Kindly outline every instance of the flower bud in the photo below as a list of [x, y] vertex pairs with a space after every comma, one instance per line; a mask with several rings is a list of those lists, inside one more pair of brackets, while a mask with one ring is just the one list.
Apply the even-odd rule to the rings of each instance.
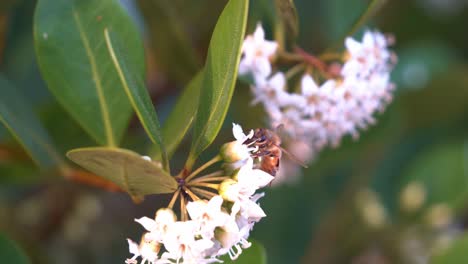
[[242, 144], [237, 141], [234, 141], [226, 143], [221, 147], [220, 154], [225, 162], [229, 163], [233, 163], [242, 160], [246, 159], [251, 156], [250, 155], [249, 151], [247, 146]]
[[220, 196], [225, 200], [233, 202], [235, 201], [237, 196], [238, 196], [238, 191], [236, 187], [237, 181], [231, 179], [227, 179], [220, 183], [219, 192]]
[[177, 221], [177, 217], [171, 208], [162, 208], [158, 210], [155, 215], [155, 221], [159, 223], [169, 224], [170, 223]]

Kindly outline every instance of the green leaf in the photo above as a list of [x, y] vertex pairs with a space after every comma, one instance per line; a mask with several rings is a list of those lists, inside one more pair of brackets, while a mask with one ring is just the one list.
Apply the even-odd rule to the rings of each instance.
[[260, 243], [256, 241], [251, 241], [252, 245], [248, 248], [244, 250], [243, 251], [239, 258], [235, 260], [231, 260], [228, 255], [225, 255], [225, 256], [221, 258], [224, 262], [222, 263], [230, 264], [228, 263], [244, 264], [248, 264], [252, 263], [259, 264], [265, 264], [267, 263], [266, 252], [264, 246]]
[[[171, 157], [188, 131], [192, 124], [198, 108], [199, 96], [203, 80], [203, 71], [200, 71], [189, 83], [180, 96], [173, 110], [172, 110], [162, 128], [162, 134], [168, 155], [168, 157]], [[160, 154], [160, 149], [152, 149], [150, 152], [152, 157], [159, 160]]]
[[107, 48], [103, 32], [105, 28], [116, 31], [123, 40], [128, 56], [134, 58], [131, 71], [139, 74], [144, 72], [144, 54], [140, 37], [133, 22], [120, 5], [118, 0], [103, 0], [99, 1], [89, 0], [74, 1], [70, 0], [39, 0], [36, 8], [34, 31], [36, 53], [42, 74], [50, 89], [57, 99], [71, 115], [97, 142], [110, 146], [117, 146], [125, 130], [132, 112], [131, 106]]
[[131, 57], [126, 55], [129, 51], [123, 49], [123, 40], [115, 33], [105, 28], [104, 33], [107, 46], [115, 68], [117, 71], [123, 87], [139, 119], [152, 142], [158, 145], [160, 151], [163, 164], [165, 169], [168, 170], [169, 165], [165, 148], [161, 137], [159, 120], [147, 90], [144, 80], [144, 72], [133, 72], [132, 70], [137, 69], [134, 62]]
[[162, 165], [155, 161], [150, 161], [143, 159], [141, 155], [132, 151], [118, 148], [98, 147], [92, 147], [90, 148], [81, 148], [72, 150], [67, 153], [67, 157], [79, 165], [95, 174], [113, 182], [132, 196], [136, 196], [152, 194], [169, 193], [173, 192], [177, 189], [178, 185], [175, 179], [162, 169]]
[[167, 0], [139, 0], [138, 3], [140, 10], [144, 17], [148, 30], [152, 47], [155, 54], [154, 58], [158, 66], [158, 68], [167, 73], [171, 79], [185, 83], [201, 68], [201, 61], [196, 55], [196, 51], [192, 45], [189, 37], [184, 27], [181, 15], [175, 3]]
[[194, 138], [186, 167], [190, 170], [200, 153], [210, 145], [218, 133], [225, 118], [233, 94], [236, 81], [241, 52], [242, 43], [244, 38], [249, 0], [230, 0], [219, 18], [213, 33], [208, 52], [208, 55], [204, 70], [203, 84], [200, 95], [199, 106], [194, 125]]
[[468, 153], [468, 141], [461, 141], [461, 142], [441, 144], [428, 149], [415, 160], [409, 167], [408, 171], [403, 176], [402, 187], [411, 182], [419, 182], [423, 184], [426, 189], [427, 195], [426, 204], [445, 203], [454, 208], [458, 208], [463, 207], [468, 196], [468, 174], [465, 168], [468, 163], [466, 153]]
[[29, 259], [23, 251], [15, 242], [10, 240], [6, 237], [4, 235], [0, 235], [0, 259], [1, 259], [9, 263], [20, 264], [26, 264], [31, 263]]
[[446, 249], [436, 253], [431, 259], [430, 264], [455, 264], [464, 263], [468, 258], [468, 250], [467, 252], [468, 244], [468, 235], [466, 232], [462, 237], [452, 242], [452, 244]]
[[298, 35], [299, 31], [299, 27], [298, 16], [296, 8], [294, 4], [294, 0], [275, 0], [276, 12], [277, 21], [276, 22], [275, 33], [275, 37], [282, 47], [286, 44], [289, 48], [293, 45], [295, 40]]
[[13, 135], [24, 148], [34, 161], [40, 166], [45, 168], [49, 168], [61, 162], [61, 160], [51, 141], [47, 132], [37, 118], [37, 117], [24, 97], [7, 80], [0, 76], [0, 121]]
[[335, 45], [329, 47], [330, 51], [334, 47], [342, 47], [346, 37], [355, 35], [354, 34], [359, 30], [382, 8], [386, 1], [387, 0], [371, 0], [367, 1], [357, 0], [329, 0], [331, 1], [324, 1], [325, 9], [322, 13], [323, 15], [323, 20], [326, 25], [327, 30], [326, 33], [329, 39]]

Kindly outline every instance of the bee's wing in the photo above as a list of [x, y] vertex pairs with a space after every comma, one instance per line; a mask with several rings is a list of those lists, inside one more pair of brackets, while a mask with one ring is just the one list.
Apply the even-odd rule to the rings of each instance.
[[307, 168], [309, 167], [305, 164], [306, 163], [302, 161], [294, 155], [283, 148], [279, 146], [276, 146], [281, 149], [283, 153], [284, 153], [294, 162], [300, 165], [305, 168]]

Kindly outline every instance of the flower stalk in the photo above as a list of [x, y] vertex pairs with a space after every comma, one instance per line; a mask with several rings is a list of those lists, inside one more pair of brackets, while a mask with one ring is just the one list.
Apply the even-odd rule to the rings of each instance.
[[[266, 215], [256, 201], [264, 195], [255, 191], [269, 184], [274, 177], [265, 172], [254, 168], [251, 146], [245, 145], [246, 139], [252, 138], [253, 132], [245, 135], [239, 125], [233, 125], [233, 131], [236, 141], [226, 143], [219, 154], [186, 177], [177, 176], [178, 188], [174, 193], [167, 208], [162, 208], [157, 211], [154, 219], [144, 217], [135, 220], [145, 228], [147, 232], [143, 236], [140, 246], [128, 239], [129, 250], [133, 257], [127, 259], [127, 263], [139, 263], [135, 260], [139, 257], [143, 259], [142, 263], [207, 263], [220, 262], [219, 256], [227, 254], [233, 259], [237, 258], [250, 244], [247, 240], [253, 225]], [[222, 168], [231, 167], [230, 171], [220, 170], [201, 176], [200, 172], [223, 160]], [[179, 200], [180, 216], [178, 221], [173, 209], [178, 198]], [[228, 181], [232, 184], [220, 189], [221, 183]]]

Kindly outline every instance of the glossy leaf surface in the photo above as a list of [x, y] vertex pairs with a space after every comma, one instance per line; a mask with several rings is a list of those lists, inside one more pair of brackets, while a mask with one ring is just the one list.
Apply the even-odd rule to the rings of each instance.
[[233, 93], [237, 77], [238, 67], [240, 59], [242, 43], [244, 38], [249, 0], [230, 0], [223, 11], [217, 23], [209, 46], [208, 55], [204, 70], [203, 84], [200, 95], [199, 107], [194, 124], [194, 137], [187, 165], [190, 168], [200, 153], [210, 145], [218, 133], [225, 118]]
[[36, 51], [41, 72], [51, 91], [62, 105], [98, 143], [110, 146], [117, 146], [127, 126], [131, 112], [131, 106], [107, 48], [103, 32], [105, 28], [117, 31], [123, 40], [128, 56], [133, 58], [132, 71], [142, 76], [144, 71], [144, 58], [142, 44], [134, 23], [125, 12], [117, 0], [102, 0], [98, 1], [88, 0], [73, 1], [69, 0], [39, 0], [36, 9], [34, 34]]
[[104, 31], [104, 35], [110, 56], [111, 56], [114, 66], [118, 73], [122, 85], [139, 119], [152, 142], [157, 144], [159, 148], [164, 166], [168, 169], [168, 163], [166, 151], [162, 141], [160, 130], [160, 126], [158, 118], [145, 84], [143, 72], [134, 72], [133, 70], [138, 68], [134, 62], [132, 57], [127, 55], [129, 51], [124, 49], [123, 40], [115, 33], [106, 28]]

